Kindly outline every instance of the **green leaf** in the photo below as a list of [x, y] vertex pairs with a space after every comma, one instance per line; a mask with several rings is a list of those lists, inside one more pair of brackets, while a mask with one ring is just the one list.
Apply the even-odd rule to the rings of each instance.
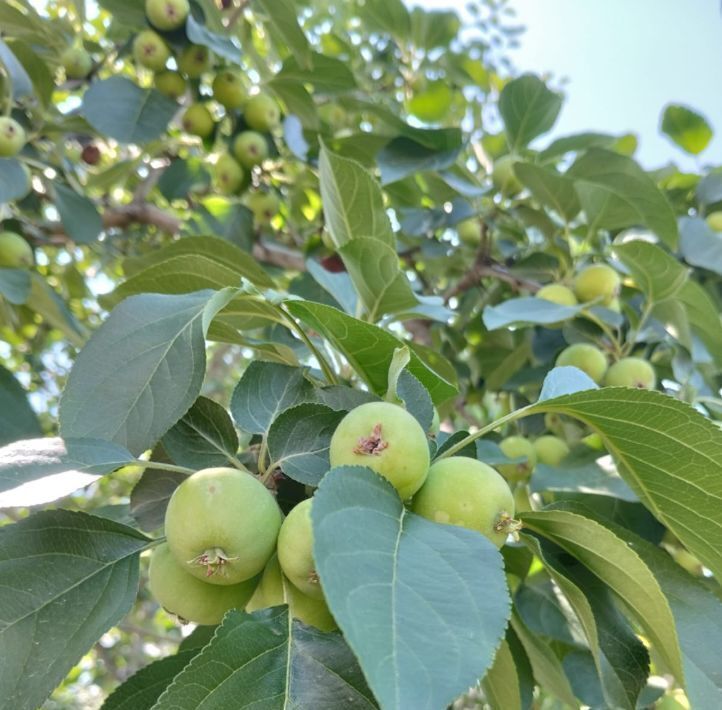
[[268, 362], [254, 361], [248, 366], [233, 392], [230, 407], [234, 421], [239, 428], [250, 433], [265, 434], [276, 417], [283, 411], [301, 403], [314, 401], [315, 397], [312, 384], [305, 378], [303, 369]]
[[676, 216], [667, 199], [654, 182], [632, 159], [611, 151], [593, 147], [573, 164], [566, 175], [575, 179], [575, 186], [587, 218], [593, 227], [613, 230], [642, 225], [646, 226], [654, 233], [671, 249], [676, 248], [678, 239]]
[[552, 369], [545, 377], [539, 397], [539, 402], [561, 396], [592, 389], [598, 389], [598, 385], [584, 372], [575, 367], [563, 366], [559, 366]]
[[55, 205], [60, 216], [63, 227], [71, 239], [81, 244], [94, 243], [103, 229], [103, 221], [97, 209], [91, 200], [65, 185], [56, 181], [53, 185], [55, 196]]
[[359, 15], [370, 29], [380, 31], [402, 40], [406, 39], [410, 35], [411, 25], [409, 13], [402, 0], [367, 0], [358, 9]]
[[0, 205], [20, 199], [26, 195], [30, 189], [30, 174], [19, 161], [13, 158], [0, 158]]
[[98, 0], [98, 5], [109, 12], [113, 18], [118, 22], [129, 27], [138, 28], [145, 27], [146, 23], [145, 8], [144, 0]]
[[205, 336], [210, 320], [226, 304], [233, 292], [229, 290], [218, 292], [205, 291], [183, 295], [166, 295], [146, 294], [130, 297], [114, 309], [106, 321], [93, 335], [75, 360], [60, 403], [60, 429], [65, 438], [100, 438], [121, 444], [137, 455], [149, 448], [188, 410], [198, 396], [205, 374]]
[[413, 95], [408, 101], [406, 107], [408, 112], [425, 123], [434, 123], [441, 122], [447, 115], [454, 101], [454, 93], [446, 81], [442, 80], [431, 81], [420, 89], [414, 91]]
[[32, 273], [30, 293], [26, 301], [26, 305], [41, 316], [51, 326], [62, 332], [71, 344], [77, 347], [82, 347], [85, 342], [85, 331], [75, 318], [66, 304], [48, 283], [46, 279], [38, 273]]
[[204, 236], [209, 234], [222, 238], [235, 244], [245, 250], [249, 252], [253, 239], [253, 214], [245, 205], [239, 204], [232, 199], [216, 195], [207, 198], [197, 205], [183, 226], [182, 234], [192, 236], [197, 235]]
[[682, 105], [671, 104], [666, 106], [662, 117], [661, 130], [667, 136], [677, 145], [685, 151], [693, 155], [698, 155], [708, 146], [713, 136], [713, 131], [707, 120], [700, 114]]
[[[503, 636], [509, 613], [509, 600], [501, 557], [494, 545], [479, 533], [458, 527], [437, 524], [408, 512], [391, 484], [370, 470], [362, 467], [334, 468], [325, 476], [315, 496], [313, 508], [314, 557], [328, 605], [360, 663], [366, 677], [382, 708], [443, 708], [484, 675]], [[424, 638], [434, 638], [434, 644], [420, 644], [418, 623], [424, 623]]]
[[0, 507], [35, 505], [57, 499], [91, 483], [99, 477], [133, 461], [134, 457], [123, 447], [113, 443], [96, 439], [62, 439], [58, 437], [19, 440], [0, 448], [0, 491], [5, 491], [0, 497]]
[[15, 710], [35, 710], [103, 633], [117, 622], [130, 610], [137, 594], [139, 573], [138, 554], [151, 542], [137, 531], [109, 520], [80, 513], [59, 510], [42, 512], [0, 529], [0, 567], [4, 591], [0, 599], [0, 654], [4, 660], [0, 672], [0, 696], [5, 707]]
[[703, 177], [700, 181], [695, 192], [696, 197], [702, 205], [709, 205], [722, 200], [722, 173], [718, 172], [711, 172]]
[[514, 166], [514, 171], [519, 179], [541, 203], [557, 212], [566, 222], [570, 222], [579, 212], [581, 208], [580, 202], [575, 190], [573, 180], [559, 173], [553, 168], [540, 166], [530, 163], [516, 162]]
[[423, 145], [405, 136], [400, 136], [389, 142], [376, 156], [376, 160], [381, 173], [381, 185], [392, 183], [414, 174], [427, 171], [439, 171], [452, 166], [455, 162], [462, 148], [461, 141], [457, 146], [442, 150], [436, 150]]
[[178, 104], [154, 89], [142, 89], [129, 79], [121, 76], [114, 76], [104, 80], [93, 82], [84, 95], [81, 110], [83, 115], [98, 132], [123, 144], [144, 144], [158, 138], [166, 131], [168, 124], [178, 109]]
[[311, 68], [306, 68], [294, 57], [290, 57], [284, 61], [282, 68], [276, 75], [274, 81], [278, 79], [286, 82], [291, 81], [302, 84], [310, 84], [314, 86], [317, 93], [327, 93], [332, 94], [352, 91], [358, 87], [353, 73], [347, 64], [335, 58], [312, 52], [311, 56], [312, 64]]
[[22, 269], [0, 268], [0, 295], [15, 305], [22, 305], [27, 301], [31, 288], [31, 283], [30, 276], [27, 270]]
[[614, 245], [614, 253], [629, 270], [636, 284], [649, 300], [655, 302], [660, 302], [676, 296], [684, 285], [688, 276], [688, 270], [674, 257], [655, 244], [638, 239], [621, 242]]
[[706, 221], [698, 217], [681, 217], [680, 222], [680, 251], [685, 261], [693, 266], [709, 270], [722, 276], [722, 238], [707, 225]]
[[614, 143], [616, 139], [614, 136], [595, 132], [586, 132], [562, 137], [555, 140], [539, 153], [539, 161], [546, 162], [557, 160], [571, 152], [579, 152], [592, 147], [610, 148]]
[[[43, 436], [40, 424], [35, 413], [28, 402], [27, 393], [9, 370], [0, 365], [0, 446], [13, 442], [19, 439], [27, 439]], [[2, 485], [2, 476], [0, 472], [0, 490]], [[0, 449], [0, 462], [2, 459], [2, 449]]]
[[301, 403], [282, 412], [273, 421], [268, 432], [268, 449], [274, 467], [279, 467], [286, 476], [307, 485], [317, 486], [330, 467], [329, 458], [329, 448], [332, 435], [340, 421], [345, 415], [345, 411], [336, 411], [322, 404], [312, 403]]
[[187, 37], [192, 43], [208, 47], [216, 56], [221, 57], [236, 65], [241, 65], [241, 49], [235, 44], [231, 38], [227, 36], [223, 36], [212, 31], [202, 24], [196, 21], [192, 13], [187, 17], [185, 28]]
[[299, 65], [305, 69], [310, 69], [312, 64], [312, 52], [307, 39], [297, 20], [297, 9], [292, 0], [255, 0], [254, 4], [258, 5], [267, 16], [268, 21], [279, 34], [288, 49], [290, 49]]
[[408, 411], [414, 416], [425, 431], [430, 431], [433, 422], [434, 412], [433, 403], [429, 394], [416, 377], [411, 374], [408, 370], [404, 369], [400, 374], [397, 385], [397, 389], [396, 393]]
[[[155, 530], [163, 526], [167, 506], [171, 496], [176, 488], [187, 478], [186, 474], [151, 468], [147, 468], [143, 473], [131, 492], [130, 499], [130, 513], [137, 522], [141, 529], [149, 531]], [[153, 460], [158, 460], [158, 454], [156, 449], [153, 453]]]
[[351, 710], [373, 710], [376, 706], [350, 650], [339, 633], [325, 633], [291, 619], [286, 606], [266, 609], [250, 614], [234, 610], [229, 612], [209, 643], [173, 681], [154, 706], [154, 710], [194, 710], [202, 706], [208, 710], [272, 708], [312, 708], [316, 710], [334, 710], [342, 707]]
[[33, 95], [33, 90], [32, 83], [25, 69], [8, 45], [4, 41], [0, 39], [0, 65], [4, 68], [6, 73], [9, 78], [12, 90], [12, 99], [16, 101]]
[[483, 311], [482, 317], [484, 324], [488, 330], [495, 330], [521, 324], [539, 324], [548, 325], [573, 318], [584, 310], [584, 306], [567, 306], [551, 302], [542, 298], [530, 297], [520, 297], [506, 300], [496, 306], [486, 306]]
[[221, 405], [201, 395], [186, 413], [163, 437], [162, 442], [165, 450], [175, 463], [180, 465], [196, 469], [218, 466], [236, 465], [239, 440], [231, 418]]
[[[388, 368], [396, 348], [401, 347], [404, 343], [385, 330], [347, 315], [330, 306], [299, 301], [287, 301], [286, 308], [296, 317], [325, 337], [349, 362], [354, 369], [366, 382], [372, 391], [380, 395], [384, 394], [388, 385], [387, 376]], [[443, 363], [450, 366], [443, 356], [436, 354], [440, 364], [432, 368], [417, 355], [418, 349], [414, 346], [408, 370], [427, 388], [434, 403], [438, 405], [457, 393], [456, 384], [440, 371]]]
[[495, 710], [522, 710], [521, 694], [515, 662], [507, 642], [503, 640], [496, 653], [493, 664], [482, 681], [484, 693], [491, 707]]
[[277, 76], [265, 85], [270, 89], [282, 100], [290, 114], [298, 117], [304, 129], [312, 131], [318, 131], [320, 125], [316, 107], [312, 98], [305, 86], [290, 78], [281, 78]]
[[185, 199], [192, 191], [207, 189], [211, 183], [211, 176], [204, 161], [196, 157], [190, 157], [186, 159], [173, 159], [170, 164], [163, 172], [157, 184], [158, 189], [166, 200], [170, 201], [178, 199]]
[[526, 74], [507, 83], [499, 96], [499, 110], [503, 119], [511, 151], [516, 151], [526, 146], [536, 137], [550, 130], [556, 121], [562, 105], [561, 97], [548, 89], [543, 81], [533, 74]]
[[683, 303], [690, 324], [695, 332], [705, 344], [714, 358], [718, 366], [722, 367], [722, 322], [719, 310], [712, 299], [700, 284], [692, 280], [688, 280], [678, 294], [678, 299]]

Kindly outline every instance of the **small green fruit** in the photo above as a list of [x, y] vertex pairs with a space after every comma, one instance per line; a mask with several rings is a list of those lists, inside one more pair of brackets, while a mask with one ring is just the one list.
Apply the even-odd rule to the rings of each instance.
[[509, 523], [515, 512], [512, 491], [498, 472], [486, 464], [468, 457], [453, 456], [436, 461], [431, 467], [425, 482], [412, 501], [413, 512], [435, 522], [454, 525], [481, 532], [499, 548], [505, 543], [509, 530]]
[[531, 441], [521, 436], [508, 436], [500, 442], [500, 447], [505, 456], [513, 459], [523, 457], [527, 460], [518, 463], [504, 464], [498, 465], [498, 469], [507, 481], [512, 482], [525, 481], [530, 477], [537, 462], [537, 454], [534, 446]]
[[706, 216], [706, 221], [708, 226], [713, 230], [718, 232], [722, 232], [722, 211], [715, 211]]
[[238, 584], [260, 573], [273, 553], [281, 523], [281, 513], [273, 496], [266, 487], [249, 473], [232, 468], [211, 468], [196, 472], [181, 483], [171, 496], [165, 516], [165, 530], [166, 538], [175, 558], [188, 573], [209, 583], [223, 585]]
[[603, 352], [593, 345], [584, 343], [577, 343], [568, 347], [561, 352], [556, 361], [556, 366], [567, 366], [576, 367], [584, 372], [593, 380], [598, 384], [601, 382], [607, 370], [608, 364], [607, 360]]
[[162, 38], [155, 32], [148, 29], [140, 32], [136, 37], [133, 44], [133, 57], [137, 63], [155, 72], [159, 72], [163, 70], [170, 55], [170, 50]]
[[330, 466], [367, 466], [386, 478], [396, 489], [403, 501], [412, 496], [423, 484], [429, 469], [429, 450], [426, 435], [417, 420], [403, 408], [386, 402], [371, 402], [359, 406], [352, 410], [342, 419], [331, 438], [330, 449]]
[[235, 156], [244, 167], [250, 168], [263, 162], [268, 156], [268, 145], [266, 140], [260, 133], [253, 131], [244, 131], [235, 138], [233, 145], [233, 152]]
[[323, 593], [316, 570], [313, 554], [313, 536], [311, 516], [312, 499], [306, 499], [293, 508], [283, 522], [278, 539], [277, 551], [279, 563], [283, 572], [293, 585], [307, 596], [317, 599], [323, 599]]
[[178, 68], [180, 72], [190, 78], [198, 78], [204, 73], [210, 70], [212, 63], [212, 57], [210, 52], [207, 47], [200, 45], [188, 45], [183, 51], [178, 59]]
[[6, 116], [0, 116], [0, 157], [14, 157], [21, 151], [26, 142], [26, 133], [22, 126], [13, 118]]
[[222, 70], [214, 78], [212, 85], [213, 97], [228, 110], [232, 110], [240, 108], [243, 104], [246, 95], [241, 76], [239, 73], [229, 70]]
[[577, 298], [572, 290], [565, 286], [560, 284], [550, 284], [543, 287], [536, 292], [536, 297], [561, 305], [570, 306], [574, 306], [578, 304]]
[[185, 131], [190, 134], [205, 138], [212, 134], [215, 126], [212, 114], [204, 104], [196, 103], [188, 107], [184, 113], [181, 120], [182, 126]]
[[23, 237], [14, 232], [5, 231], [0, 234], [0, 267], [9, 268], [24, 268], [31, 267], [34, 263], [32, 247]]
[[594, 301], [600, 299], [602, 305], [609, 305], [619, 294], [621, 286], [621, 280], [616, 271], [606, 264], [594, 264], [582, 270], [576, 277], [574, 283], [574, 290], [579, 301], [584, 302]]
[[503, 194], [507, 196], [512, 196], [521, 191], [523, 186], [516, 176], [513, 167], [517, 159], [510, 155], [504, 155], [494, 162], [492, 173], [492, 181], [495, 187]]
[[166, 70], [154, 75], [154, 85], [162, 94], [174, 100], [179, 98], [185, 94], [187, 87], [185, 79], [176, 71]]
[[202, 625], [214, 625], [220, 623], [226, 612], [234, 608], [243, 609], [253, 594], [258, 582], [257, 576], [238, 584], [223, 586], [205, 583], [190, 574], [177, 562], [168, 545], [164, 543], [154, 549], [151, 556], [149, 572], [149, 585], [151, 593], [166, 611], [175, 615], [184, 622], [191, 622]]
[[319, 106], [318, 113], [320, 118], [332, 127], [337, 128], [343, 127], [347, 119], [347, 115], [345, 110], [337, 104], [329, 103]]
[[474, 247], [478, 246], [481, 242], [482, 230], [481, 224], [478, 218], [470, 218], [461, 222], [457, 226], [457, 232], [461, 242]]
[[213, 172], [215, 183], [223, 194], [232, 194], [238, 192], [243, 183], [244, 175], [243, 169], [233, 157], [229, 154], [225, 154], [220, 156], [214, 166]]
[[244, 117], [248, 125], [253, 129], [257, 131], [266, 132], [275, 128], [280, 123], [280, 110], [276, 100], [265, 94], [257, 94], [247, 100], [244, 110]]
[[636, 357], [627, 357], [621, 359], [610, 367], [606, 374], [605, 381], [605, 385], [610, 386], [621, 386], [648, 389], [654, 389], [656, 385], [656, 374], [653, 367], [646, 360]]
[[89, 53], [83, 47], [70, 47], [63, 52], [60, 58], [61, 63], [65, 71], [66, 77], [70, 79], [83, 79], [88, 76], [93, 66], [93, 61]]
[[181, 27], [185, 22], [190, 10], [188, 0], [146, 0], [145, 7], [145, 12], [151, 24], [159, 30], [170, 31]]
[[569, 454], [570, 449], [566, 442], [562, 439], [556, 436], [550, 435], [545, 435], [536, 439], [533, 444], [537, 455], [538, 462], [550, 466], [558, 466], [563, 459]]
[[277, 196], [274, 192], [268, 192], [256, 191], [250, 193], [246, 200], [246, 205], [253, 213], [255, 223], [261, 226], [268, 226], [279, 210], [280, 202]]

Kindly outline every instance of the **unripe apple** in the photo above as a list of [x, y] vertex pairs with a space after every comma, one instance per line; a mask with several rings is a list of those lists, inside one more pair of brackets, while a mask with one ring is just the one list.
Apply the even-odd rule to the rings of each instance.
[[606, 374], [605, 381], [605, 385], [610, 386], [621, 386], [648, 389], [654, 389], [656, 385], [656, 374], [651, 364], [642, 358], [634, 357], [626, 357], [621, 359], [610, 367]]
[[615, 270], [606, 264], [593, 264], [582, 270], [576, 277], [574, 281], [574, 290], [579, 301], [584, 302], [594, 301], [600, 299], [601, 305], [608, 305], [618, 296], [621, 286], [621, 279]]
[[556, 362], [556, 366], [567, 366], [576, 367], [586, 373], [592, 380], [598, 384], [601, 382], [607, 370], [608, 364], [606, 357], [602, 351], [593, 345], [585, 343], [578, 343], [569, 346], [562, 351], [557, 358]]
[[237, 72], [226, 69], [216, 74], [212, 84], [213, 97], [228, 110], [232, 110], [240, 108], [243, 104], [246, 96], [241, 75]]
[[250, 193], [246, 199], [246, 205], [253, 213], [255, 222], [261, 226], [267, 226], [273, 219], [279, 210], [280, 202], [278, 196], [273, 192], [254, 191]]
[[521, 436], [508, 436], [500, 442], [501, 451], [509, 458], [516, 458], [525, 457], [526, 460], [518, 463], [502, 464], [498, 465], [498, 469], [507, 481], [514, 482], [525, 481], [530, 477], [537, 461], [537, 456], [535, 448], [531, 441]]
[[170, 51], [164, 40], [153, 30], [148, 29], [140, 32], [136, 37], [133, 44], [133, 56], [136, 62], [143, 66], [156, 72], [162, 71], [170, 55]]
[[222, 154], [215, 164], [213, 171], [214, 179], [221, 192], [225, 194], [232, 194], [238, 192], [243, 183], [244, 175], [243, 169], [231, 155], [227, 154]]
[[196, 103], [188, 107], [184, 113], [181, 121], [183, 129], [190, 134], [205, 138], [211, 135], [215, 126], [212, 114], [204, 104]]
[[66, 77], [70, 79], [82, 79], [88, 76], [93, 66], [93, 61], [89, 53], [83, 47], [68, 47], [62, 54], [60, 58], [61, 63], [65, 71]]
[[413, 512], [434, 522], [459, 526], [482, 533], [499, 548], [505, 543], [515, 511], [513, 495], [508, 485], [496, 470], [484, 463], [469, 457], [454, 456], [438, 460], [430, 468], [425, 482], [412, 501]]
[[14, 119], [8, 116], [0, 116], [0, 157], [12, 157], [18, 154], [22, 149], [26, 142], [26, 133], [22, 126]]
[[523, 186], [516, 176], [513, 167], [517, 159], [513, 156], [508, 154], [501, 157], [494, 162], [492, 173], [492, 181], [496, 188], [504, 195], [511, 196], [521, 191]]
[[477, 217], [473, 217], [460, 222], [457, 226], [457, 232], [461, 242], [475, 247], [479, 245], [481, 241], [482, 231], [481, 223]]
[[706, 216], [706, 221], [708, 226], [713, 230], [718, 232], [722, 232], [722, 211], [715, 211]]
[[278, 539], [277, 550], [279, 563], [284, 574], [296, 588], [308, 596], [318, 599], [323, 599], [323, 593], [316, 570], [313, 554], [313, 536], [311, 515], [312, 499], [306, 499], [294, 507], [287, 516], [282, 524]]
[[204, 73], [211, 69], [212, 61], [211, 54], [207, 47], [200, 45], [188, 45], [182, 52], [178, 59], [178, 68], [180, 72], [190, 78], [198, 78]]
[[32, 246], [21, 236], [14, 232], [8, 231], [0, 232], [0, 267], [11, 268], [26, 268], [32, 266], [34, 262]]
[[263, 162], [268, 156], [268, 145], [266, 140], [263, 135], [255, 131], [244, 131], [235, 138], [233, 145], [233, 152], [238, 161], [246, 168], [250, 168]]
[[387, 402], [369, 402], [354, 408], [341, 420], [331, 439], [329, 452], [331, 466], [367, 466], [383, 476], [394, 486], [403, 500], [410, 498], [422, 485], [429, 470], [429, 449], [426, 435], [418, 421], [407, 411], [401, 407]]
[[553, 435], [544, 435], [536, 439], [533, 444], [537, 455], [538, 462], [550, 466], [558, 466], [561, 461], [569, 454], [570, 449], [566, 442], [562, 439]]
[[158, 29], [165, 31], [170, 31], [181, 27], [185, 22], [190, 10], [188, 0], [146, 0], [145, 7], [145, 13], [151, 24]]
[[248, 125], [254, 130], [264, 132], [270, 131], [278, 125], [280, 121], [280, 109], [277, 103], [273, 98], [266, 94], [258, 94], [249, 98], [244, 109], [244, 117]]
[[166, 70], [154, 75], [154, 84], [158, 91], [164, 95], [174, 100], [179, 98], [185, 94], [187, 87], [185, 79], [176, 71]]
[[574, 306], [578, 304], [577, 298], [571, 289], [561, 284], [550, 284], [543, 287], [536, 292], [536, 297], [561, 305], [570, 306]]
[[337, 128], [342, 126], [345, 124], [347, 117], [346, 111], [342, 107], [337, 104], [332, 103], [328, 103], [319, 107], [318, 112], [320, 118], [331, 126]]

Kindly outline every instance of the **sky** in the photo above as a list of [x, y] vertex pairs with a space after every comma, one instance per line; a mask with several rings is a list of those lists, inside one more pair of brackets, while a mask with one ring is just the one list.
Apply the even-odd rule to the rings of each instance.
[[[641, 140], [636, 158], [647, 168], [655, 168], [672, 161], [683, 168], [694, 170], [698, 162], [671, 143], [659, 130], [662, 111], [667, 103], [681, 103], [705, 116], [715, 132], [713, 140], [699, 158], [701, 164], [722, 164], [722, 12], [720, 0], [511, 0], [519, 24], [526, 26], [519, 49], [512, 50], [510, 56], [518, 70], [552, 74], [569, 80], [565, 88], [566, 100], [553, 135], [558, 136], [586, 130], [597, 130], [613, 133], [635, 132]], [[464, 0], [412, 0], [411, 4], [428, 7], [461, 8]]]

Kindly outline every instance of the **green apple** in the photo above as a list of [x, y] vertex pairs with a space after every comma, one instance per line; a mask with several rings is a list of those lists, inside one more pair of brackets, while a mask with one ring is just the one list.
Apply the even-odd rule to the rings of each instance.
[[574, 306], [578, 304], [577, 298], [571, 289], [561, 284], [550, 284], [543, 287], [536, 292], [536, 297], [561, 305], [570, 306]]
[[244, 131], [235, 138], [233, 145], [233, 152], [238, 161], [246, 168], [250, 168], [263, 162], [268, 156], [268, 144], [263, 135], [255, 131]]
[[213, 97], [228, 110], [232, 110], [240, 108], [244, 103], [246, 95], [241, 75], [237, 72], [225, 69], [215, 75], [212, 85]]
[[32, 266], [34, 262], [32, 247], [23, 237], [14, 232], [8, 231], [0, 232], [0, 267], [11, 268], [24, 268]]
[[481, 243], [482, 229], [480, 221], [478, 217], [473, 217], [460, 222], [457, 226], [457, 231], [460, 241], [471, 246], [476, 247]]
[[0, 116], [0, 157], [14, 157], [21, 151], [26, 142], [26, 133], [22, 126], [14, 119], [8, 116]]
[[513, 167], [518, 158], [507, 154], [496, 160], [493, 165], [492, 176], [492, 181], [495, 187], [504, 195], [511, 196], [521, 191], [522, 184], [515, 175]]
[[279, 210], [280, 204], [278, 196], [273, 192], [254, 191], [249, 193], [246, 202], [247, 207], [253, 212], [254, 220], [259, 226], [268, 226]]
[[266, 94], [258, 94], [249, 98], [246, 103], [244, 110], [244, 117], [248, 125], [253, 129], [257, 131], [266, 132], [275, 128], [280, 123], [280, 109], [277, 103], [273, 98]]
[[164, 40], [153, 30], [148, 29], [140, 32], [136, 37], [133, 43], [133, 57], [137, 63], [155, 72], [159, 72], [163, 70], [170, 55], [170, 51]]
[[145, 7], [145, 12], [148, 19], [153, 26], [162, 31], [169, 31], [174, 30], [182, 26], [185, 22], [190, 10], [188, 0], [146, 0]]
[[505, 456], [513, 459], [524, 457], [525, 460], [517, 463], [503, 464], [498, 465], [499, 470], [506, 480], [514, 483], [527, 480], [531, 475], [537, 461], [537, 453], [531, 441], [521, 436], [508, 436], [500, 442], [500, 447]]
[[574, 291], [579, 301], [584, 302], [595, 301], [599, 299], [602, 305], [610, 305], [619, 294], [621, 283], [620, 277], [614, 269], [605, 264], [593, 264], [582, 270], [576, 277], [574, 281]]
[[89, 53], [83, 47], [68, 47], [62, 54], [60, 58], [61, 63], [65, 71], [66, 77], [70, 79], [82, 79], [88, 76], [93, 66], [93, 61]]
[[220, 156], [214, 166], [213, 172], [215, 183], [223, 194], [230, 194], [237, 193], [243, 184], [244, 174], [243, 168], [238, 163], [231, 155], [226, 153]]
[[175, 100], [183, 96], [187, 89], [186, 81], [177, 71], [166, 70], [154, 75], [154, 86], [164, 95]]
[[578, 343], [569, 346], [562, 351], [557, 358], [556, 362], [556, 366], [569, 366], [578, 368], [587, 374], [592, 380], [598, 384], [602, 381], [607, 370], [608, 366], [607, 358], [601, 350], [593, 345], [585, 343]]
[[482, 533], [499, 548], [505, 543], [515, 511], [513, 495], [507, 483], [496, 470], [484, 463], [472, 458], [460, 456], [439, 459], [431, 467], [423, 485], [413, 498], [412, 512], [437, 523], [459, 526]]
[[313, 536], [311, 514], [311, 510], [313, 499], [306, 499], [294, 507], [284, 520], [279, 533], [277, 549], [278, 559], [283, 573], [296, 588], [309, 597], [323, 599], [323, 593], [316, 570], [313, 555]]
[[708, 226], [713, 230], [718, 232], [722, 232], [722, 211], [714, 211], [707, 215], [706, 220]]
[[552, 435], [544, 435], [536, 439], [533, 444], [537, 455], [538, 462], [550, 466], [558, 466], [561, 461], [569, 454], [570, 449], [566, 442], [559, 437]]
[[190, 78], [198, 78], [204, 73], [210, 70], [212, 63], [212, 57], [210, 52], [207, 47], [200, 45], [188, 45], [182, 52], [178, 59], [178, 68], [180, 72]]
[[641, 358], [635, 357], [625, 357], [613, 364], [606, 373], [605, 381], [605, 385], [610, 386], [621, 386], [648, 389], [654, 389], [656, 386], [656, 374], [654, 369], [649, 362]]
[[214, 129], [215, 124], [212, 114], [204, 104], [196, 103], [188, 107], [184, 113], [181, 120], [182, 126], [185, 131], [190, 134], [205, 138], [211, 135]]

